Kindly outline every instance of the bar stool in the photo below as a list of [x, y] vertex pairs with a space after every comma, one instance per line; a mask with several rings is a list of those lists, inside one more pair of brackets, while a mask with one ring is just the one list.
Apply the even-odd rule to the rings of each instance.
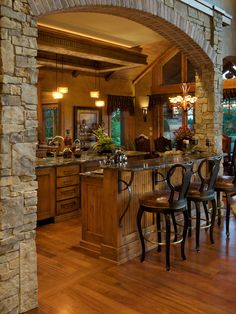
[[[145, 258], [145, 239], [142, 230], [141, 224], [143, 213], [146, 212], [156, 214], [157, 236], [157, 251], [161, 252], [161, 245], [165, 244], [166, 248], [166, 270], [170, 271], [170, 243], [181, 243], [181, 256], [184, 261], [186, 258], [184, 250], [185, 246], [185, 241], [188, 225], [188, 216], [186, 196], [192, 175], [192, 162], [184, 165], [180, 164], [177, 164], [173, 166], [168, 170], [166, 179], [168, 187], [168, 190], [158, 190], [146, 193], [142, 195], [139, 201], [140, 205], [137, 215], [137, 224], [142, 250], [140, 261], [143, 262]], [[174, 241], [171, 241], [171, 228], [170, 219], [172, 216], [173, 222], [175, 213], [182, 213], [184, 218], [184, 224], [181, 239], [177, 240], [177, 236], [181, 235], [175, 233]], [[161, 242], [161, 219], [160, 221], [161, 213], [165, 218], [165, 223], [166, 231], [165, 242]]]
[[218, 219], [218, 224], [220, 227], [221, 223], [221, 207], [220, 194], [222, 191], [225, 195], [226, 199], [226, 237], [229, 238], [230, 234], [229, 230], [230, 212], [231, 207], [230, 202], [231, 196], [232, 196], [236, 195], [236, 157], [235, 155], [233, 161], [232, 159], [233, 169], [233, 175], [229, 176], [224, 175], [218, 177], [215, 183], [214, 188], [217, 193], [217, 199]]
[[[201, 223], [201, 212], [200, 205], [202, 202], [206, 217], [206, 225], [202, 228], [210, 228], [210, 240], [212, 244], [214, 243], [213, 234], [214, 223], [217, 209], [216, 204], [214, 186], [219, 170], [220, 166], [221, 156], [211, 158], [207, 158], [201, 161], [198, 167], [197, 172], [200, 181], [191, 183], [187, 195], [188, 208], [189, 226], [189, 232], [188, 234], [191, 238], [192, 223], [192, 219], [191, 214], [192, 210], [191, 206], [191, 202], [195, 202], [196, 214], [196, 250], [199, 251], [199, 243]], [[207, 206], [210, 200], [212, 204], [211, 221], [209, 221], [208, 209]]]

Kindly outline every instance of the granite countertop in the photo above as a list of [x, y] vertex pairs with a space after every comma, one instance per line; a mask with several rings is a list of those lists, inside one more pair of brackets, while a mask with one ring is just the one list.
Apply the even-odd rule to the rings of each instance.
[[[108, 168], [113, 169], [117, 169], [120, 171], [134, 171], [153, 170], [162, 168], [169, 167], [174, 164], [180, 163], [182, 164], [194, 161], [196, 162], [208, 157], [213, 157], [212, 154], [204, 153], [190, 153], [192, 154], [180, 155], [170, 155], [168, 156], [149, 159], [136, 160], [128, 159], [128, 161], [124, 163], [112, 164], [107, 165], [105, 164], [101, 164], [101, 168], [105, 169]], [[106, 160], [106, 156], [101, 156], [94, 154], [90, 154], [83, 151], [80, 158], [71, 157], [71, 158], [56, 157], [40, 158], [36, 158], [36, 168], [46, 167], [61, 166], [71, 164], [80, 164], [95, 161]], [[144, 152], [127, 151], [125, 152], [128, 157], [137, 156], [144, 156], [147, 154]]]
[[[61, 166], [69, 164], [79, 164], [91, 161], [97, 161], [106, 159], [106, 156], [98, 155], [93, 153], [83, 152], [82, 151], [81, 157], [77, 158], [73, 157], [70, 158], [56, 157], [36, 158], [36, 165], [35, 163], [36, 168], [46, 167]], [[123, 152], [129, 157], [142, 156], [144, 156], [148, 154], [146, 152], [132, 151], [127, 151]]]
[[179, 155], [170, 155], [168, 156], [149, 159], [139, 160], [135, 161], [129, 160], [125, 163], [118, 164], [102, 165], [101, 167], [104, 169], [108, 168], [113, 169], [117, 169], [120, 171], [132, 171], [134, 172], [146, 170], [154, 170], [172, 166], [172, 165], [177, 164], [185, 164], [191, 162], [199, 162], [205, 158], [215, 157], [216, 155], [209, 153], [203, 152], [205, 153], [194, 153]]
[[70, 164], [80, 164], [85, 162], [94, 161], [98, 160], [97, 161], [105, 159], [105, 157], [104, 156], [92, 155], [87, 155], [82, 153], [81, 157], [79, 158], [72, 157], [70, 158], [56, 157], [36, 158], [36, 168], [45, 167], [52, 166], [50, 167], [56, 166], [60, 166]]

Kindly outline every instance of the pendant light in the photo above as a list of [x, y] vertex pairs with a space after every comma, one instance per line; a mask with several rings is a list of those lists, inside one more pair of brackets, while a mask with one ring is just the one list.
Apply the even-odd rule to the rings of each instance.
[[57, 91], [63, 94], [69, 93], [68, 92], [68, 87], [64, 84], [63, 77], [63, 57], [62, 55], [62, 60], [61, 65], [62, 63], [61, 74], [61, 85], [58, 86]]
[[90, 91], [90, 97], [96, 99], [98, 99], [100, 97], [100, 93], [96, 86], [96, 80], [97, 82], [96, 78], [97, 76], [98, 62], [95, 62], [94, 65], [95, 70], [94, 77], [95, 80], [94, 85], [94, 89]]
[[[95, 102], [95, 106], [98, 107], [104, 107], [105, 106], [105, 102], [103, 99], [102, 100], [100, 96]], [[100, 87], [100, 75], [98, 79], [99, 79], [99, 92], [101, 90]]]
[[95, 106], [98, 107], [104, 107], [105, 105], [105, 104], [104, 100], [99, 99], [95, 101]]
[[63, 94], [62, 93], [58, 91], [57, 84], [57, 53], [56, 55], [56, 88], [52, 93], [53, 100], [54, 99], [61, 99], [63, 98]]

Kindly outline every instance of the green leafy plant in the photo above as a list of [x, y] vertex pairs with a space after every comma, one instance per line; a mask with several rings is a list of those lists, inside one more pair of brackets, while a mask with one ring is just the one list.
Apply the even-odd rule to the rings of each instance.
[[94, 134], [97, 140], [93, 147], [93, 149], [99, 153], [113, 152], [116, 147], [116, 146], [113, 142], [112, 138], [106, 133], [103, 127], [99, 126], [97, 129], [92, 131], [92, 134]]

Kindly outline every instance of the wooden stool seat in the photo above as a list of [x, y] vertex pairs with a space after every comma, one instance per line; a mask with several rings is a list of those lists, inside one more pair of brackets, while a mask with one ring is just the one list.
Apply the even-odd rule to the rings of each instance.
[[145, 193], [144, 196], [143, 194], [139, 200], [140, 207], [141, 206], [143, 206], [150, 207], [150, 211], [153, 206], [154, 210], [157, 206], [161, 207], [160, 206], [165, 210], [170, 207], [169, 199], [170, 191], [168, 190], [160, 190], [162, 191], [157, 191]]
[[219, 190], [231, 192], [236, 192], [236, 183], [234, 183], [234, 176], [218, 176], [218, 177], [214, 186], [214, 187], [216, 191]]

